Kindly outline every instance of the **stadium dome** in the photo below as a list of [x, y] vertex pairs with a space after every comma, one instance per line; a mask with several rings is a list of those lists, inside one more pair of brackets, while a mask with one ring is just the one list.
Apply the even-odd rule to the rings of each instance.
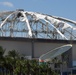
[[17, 37], [32, 38], [41, 38], [52, 39], [56, 39], [71, 40], [76, 40], [76, 21], [71, 20], [64, 18], [56, 16], [49, 15], [36, 12], [33, 12], [25, 11], [22, 9], [18, 9], [20, 10], [12, 11], [8, 11], [0, 12], [0, 36], [3, 37]]

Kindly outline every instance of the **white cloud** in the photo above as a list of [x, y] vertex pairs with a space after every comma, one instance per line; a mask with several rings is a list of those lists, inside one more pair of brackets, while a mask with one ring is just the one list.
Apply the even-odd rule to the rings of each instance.
[[0, 5], [2, 5], [10, 7], [14, 7], [14, 5], [10, 2], [0, 2]]

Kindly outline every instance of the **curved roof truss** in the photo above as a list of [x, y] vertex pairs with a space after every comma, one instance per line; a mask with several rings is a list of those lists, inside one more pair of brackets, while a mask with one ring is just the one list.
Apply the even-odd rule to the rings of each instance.
[[31, 12], [20, 10], [15, 10], [17, 11], [0, 12], [0, 36], [2, 36], [9, 37], [7, 36], [14, 37], [23, 37], [36, 38], [40, 38], [55, 39], [60, 39], [71, 40], [75, 40], [76, 38], [75, 34], [76, 30], [75, 23], [76, 25], [76, 22], [65, 18], [55, 16], [43, 14], [35, 12]]

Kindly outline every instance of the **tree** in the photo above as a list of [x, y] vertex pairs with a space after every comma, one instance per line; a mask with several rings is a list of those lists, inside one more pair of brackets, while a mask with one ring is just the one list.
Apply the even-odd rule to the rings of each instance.
[[4, 50], [2, 46], [0, 46], [0, 67], [2, 71], [3, 75], [4, 75], [4, 61], [5, 61], [4, 57], [5, 49]]
[[5, 49], [4, 50], [2, 46], [0, 46], [0, 59], [2, 59], [4, 57]]
[[17, 75], [26, 75], [24, 74], [29, 75], [30, 73], [30, 60], [24, 59], [20, 58], [22, 59], [18, 59], [16, 62], [16, 68], [14, 69], [14, 73]]
[[8, 56], [9, 56], [15, 60], [15, 59], [19, 57], [19, 53], [15, 50], [12, 50], [8, 52]]
[[19, 57], [19, 53], [15, 50], [11, 50], [11, 52], [10, 50], [6, 56], [6, 64], [8, 65], [6, 65], [10, 72], [10, 75], [13, 75], [16, 64], [16, 62]]
[[33, 59], [33, 60], [30, 61], [30, 69], [31, 75], [39, 75], [39, 64], [38, 60]]

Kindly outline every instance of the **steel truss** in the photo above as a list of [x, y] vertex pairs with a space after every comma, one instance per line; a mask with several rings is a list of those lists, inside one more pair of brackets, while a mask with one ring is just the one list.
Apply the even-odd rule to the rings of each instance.
[[68, 40], [76, 40], [76, 21], [74, 21], [64, 18], [50, 15], [34, 12], [30, 12], [22, 10], [17, 10], [15, 11], [10, 11], [0, 12], [0, 36], [3, 37], [20, 37], [35, 38], [39, 38], [54, 39], [61, 39], [65, 40], [63, 39]]

